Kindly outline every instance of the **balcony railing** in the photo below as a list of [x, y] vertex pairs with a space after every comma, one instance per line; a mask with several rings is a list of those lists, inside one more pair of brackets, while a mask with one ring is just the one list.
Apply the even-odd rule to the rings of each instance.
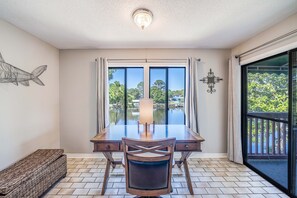
[[288, 113], [248, 113], [247, 118], [247, 152], [249, 158], [286, 158], [288, 151]]

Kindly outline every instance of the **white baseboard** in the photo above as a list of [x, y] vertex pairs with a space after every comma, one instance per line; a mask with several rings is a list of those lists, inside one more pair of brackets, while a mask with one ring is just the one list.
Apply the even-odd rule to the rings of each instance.
[[191, 154], [190, 158], [227, 158], [227, 153], [203, 153], [195, 152]]
[[[190, 158], [227, 158], [227, 153], [200, 153], [196, 152], [191, 154]], [[66, 154], [68, 158], [104, 158], [104, 155], [101, 153], [64, 153]], [[121, 153], [114, 153], [113, 156], [117, 158], [117, 157], [121, 157], [124, 155]], [[174, 156], [175, 157], [177, 158], [180, 157], [180, 153], [175, 153]]]

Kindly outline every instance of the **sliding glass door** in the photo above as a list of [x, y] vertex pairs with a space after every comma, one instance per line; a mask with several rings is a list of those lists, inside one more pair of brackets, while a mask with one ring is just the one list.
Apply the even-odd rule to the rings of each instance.
[[246, 90], [246, 96], [247, 100], [246, 109], [246, 152], [246, 162], [263, 173], [278, 183], [285, 188], [288, 188], [288, 105], [288, 91], [289, 87], [288, 84], [289, 80], [288, 75], [288, 54], [282, 54], [277, 56], [254, 63], [245, 66]]
[[291, 196], [296, 196], [297, 189], [296, 182], [296, 157], [297, 139], [296, 135], [297, 131], [297, 51], [293, 50], [246, 65], [242, 67], [242, 129], [243, 143], [244, 163], [249, 167], [254, 170], [269, 181]]

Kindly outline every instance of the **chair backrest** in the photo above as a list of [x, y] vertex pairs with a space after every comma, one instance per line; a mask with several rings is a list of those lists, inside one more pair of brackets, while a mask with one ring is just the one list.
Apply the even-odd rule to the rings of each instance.
[[143, 141], [130, 139], [126, 138], [122, 138], [123, 147], [125, 164], [126, 186], [127, 193], [140, 196], [157, 196], [167, 194], [171, 192], [171, 180], [173, 157], [174, 150], [176, 138], [165, 139], [163, 140]]

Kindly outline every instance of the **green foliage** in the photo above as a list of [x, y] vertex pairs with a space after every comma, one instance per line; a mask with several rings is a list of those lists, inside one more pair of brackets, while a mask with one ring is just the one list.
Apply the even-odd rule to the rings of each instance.
[[288, 112], [288, 78], [286, 74], [280, 73], [282, 74], [270, 73], [248, 73], [248, 112]]
[[139, 98], [143, 98], [144, 96], [144, 82], [143, 81], [139, 83], [138, 82], [137, 88], [139, 91]]
[[121, 110], [124, 106], [124, 89], [125, 89], [123, 84], [119, 84], [121, 83], [119, 81], [115, 81], [115, 82], [110, 84], [109, 87], [109, 102], [112, 106], [115, 111], [114, 120], [115, 124], [116, 123], [118, 122], [120, 118], [119, 117]]
[[151, 91], [150, 95], [151, 93], [151, 98], [153, 99], [155, 103], [165, 103], [165, 97], [166, 99], [165, 92], [165, 82], [161, 80], [156, 80], [151, 88], [150, 93]]
[[[114, 83], [110, 83], [109, 88], [109, 103], [113, 105], [113, 107], [118, 108], [116, 107], [123, 108], [124, 106], [125, 88], [123, 84], [122, 83], [121, 85], [119, 81], [115, 81]], [[140, 82], [137, 86], [137, 88], [131, 88], [127, 90], [127, 100], [128, 104], [132, 103], [132, 101], [138, 99], [143, 98], [143, 82]]]
[[110, 104], [113, 104], [117, 106], [120, 106], [124, 104], [124, 89], [125, 89], [123, 84], [119, 84], [121, 83], [119, 81], [115, 81], [115, 82], [110, 84], [109, 89], [109, 98]]
[[131, 88], [127, 90], [127, 96], [128, 108], [132, 108], [134, 107], [133, 100], [140, 99], [140, 93], [139, 89], [135, 88]]
[[[109, 84], [109, 102], [111, 106], [110, 113], [110, 123], [118, 123], [119, 120], [124, 119], [124, 111], [125, 103], [124, 105], [125, 99], [125, 86], [118, 81]], [[158, 109], [164, 109], [165, 105], [166, 93], [166, 85], [164, 81], [160, 80], [156, 80], [150, 90], [151, 96], [156, 104]], [[131, 111], [131, 109], [136, 108], [134, 100], [138, 100], [144, 97], [144, 82], [138, 83], [136, 88], [131, 88], [127, 90], [127, 106], [128, 108], [127, 112]], [[168, 90], [168, 94], [170, 101], [173, 97], [184, 96], [184, 90]], [[161, 111], [161, 113], [154, 114], [157, 120], [159, 119], [162, 124], [164, 120], [165, 112]], [[113, 72], [109, 69], [109, 78], [112, 79]], [[183, 99], [179, 99], [179, 102], [183, 102]], [[171, 101], [173, 105], [175, 105], [174, 101]]]

